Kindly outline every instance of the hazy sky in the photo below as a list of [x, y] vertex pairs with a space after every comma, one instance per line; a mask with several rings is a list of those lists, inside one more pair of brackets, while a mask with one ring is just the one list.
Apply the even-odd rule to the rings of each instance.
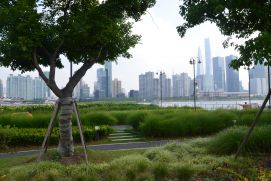
[[[225, 49], [223, 48], [222, 43], [227, 37], [222, 36], [215, 24], [206, 23], [189, 30], [184, 38], [180, 38], [175, 28], [183, 22], [183, 21], [179, 14], [179, 4], [182, 3], [178, 0], [157, 0], [157, 3], [154, 8], [148, 10], [148, 13], [142, 17], [142, 21], [138, 22], [134, 24], [134, 32], [142, 36], [141, 42], [135, 48], [130, 50], [130, 51], [134, 58], [128, 59], [119, 58], [117, 64], [113, 62], [113, 78], [117, 78], [122, 81], [122, 86], [127, 92], [131, 89], [138, 89], [138, 75], [145, 72], [150, 71], [156, 72], [163, 71], [170, 77], [174, 73], [188, 72], [192, 77], [192, 67], [189, 63], [189, 58], [197, 56], [198, 47], [201, 46], [202, 56], [204, 60], [204, 39], [210, 37], [211, 51], [212, 57], [219, 56], [226, 56], [231, 54], [238, 55], [238, 53], [231, 48]], [[68, 80], [69, 74], [69, 65], [67, 60], [64, 69], [58, 70], [56, 75], [57, 82], [60, 87], [64, 86]], [[94, 81], [96, 81], [96, 69], [103, 66], [99, 65], [94, 65], [87, 73], [83, 79], [91, 88], [91, 92], [93, 91]], [[0, 67], [0, 78], [5, 82], [8, 74], [12, 73], [16, 75], [21, 72], [13, 72], [8, 69]], [[240, 76], [243, 82], [244, 87], [247, 88], [247, 72], [240, 70]], [[31, 73], [26, 73], [36, 77], [38, 72], [33, 72]], [[74, 66], [75, 70], [79, 66]]]

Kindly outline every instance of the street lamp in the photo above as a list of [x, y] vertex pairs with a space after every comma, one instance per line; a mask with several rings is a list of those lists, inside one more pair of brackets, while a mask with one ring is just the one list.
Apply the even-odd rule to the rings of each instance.
[[248, 84], [249, 88], [248, 87], [249, 91], [248, 89], [249, 92], [249, 105], [251, 105], [251, 88], [250, 75], [250, 69], [248, 66], [248, 72], [249, 86]]
[[161, 108], [162, 106], [162, 75], [165, 73], [161, 71], [158, 73], [155, 73], [158, 75], [159, 73], [160, 84], [160, 98]]
[[194, 98], [194, 109], [196, 109], [196, 86], [195, 71], [195, 65], [196, 63], [200, 64], [201, 62], [199, 58], [197, 58], [198, 60], [197, 62], [194, 58], [190, 58], [189, 64], [190, 63], [192, 66], [193, 64], [193, 70], [194, 82], [193, 80], [194, 86], [194, 90], [193, 94]]

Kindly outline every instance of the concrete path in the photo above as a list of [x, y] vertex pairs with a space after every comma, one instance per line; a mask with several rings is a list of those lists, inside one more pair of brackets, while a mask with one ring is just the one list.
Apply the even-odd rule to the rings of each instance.
[[[146, 148], [155, 147], [159, 147], [172, 142], [177, 142], [173, 140], [163, 140], [161, 141], [157, 141], [139, 142], [119, 143], [113, 144], [106, 144], [92, 145], [88, 145], [87, 148], [89, 150], [118, 150], [133, 149]], [[7, 158], [19, 156], [30, 156], [39, 154], [40, 150], [31, 150], [27, 151], [12, 152], [6, 153], [0, 153], [0, 158]], [[55, 149], [57, 148], [52, 148]], [[48, 149], [51, 150], [53, 149]]]

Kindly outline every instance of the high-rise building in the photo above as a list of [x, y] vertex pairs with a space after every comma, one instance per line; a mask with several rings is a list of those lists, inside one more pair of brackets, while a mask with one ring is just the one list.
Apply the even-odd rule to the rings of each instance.
[[205, 41], [205, 79], [204, 90], [207, 92], [212, 92], [214, 90], [213, 77], [213, 67], [211, 55], [211, 51], [210, 42], [209, 38], [206, 38]]
[[255, 95], [262, 96], [266, 95], [268, 90], [268, 86], [267, 83], [266, 78], [254, 78], [250, 80], [251, 84], [251, 94]]
[[108, 98], [112, 97], [112, 63], [108, 61], [106, 62], [105, 63], [104, 68], [101, 68], [97, 69], [97, 80], [96, 85], [94, 91], [95, 98]]
[[34, 98], [35, 93], [34, 89], [35, 91], [34, 87], [35, 89], [34, 85], [34, 81], [29, 75], [27, 76], [26, 77], [26, 85], [27, 89], [26, 96], [26, 100], [33, 100]]
[[3, 97], [4, 97], [3, 84], [2, 80], [0, 78], [0, 98]]
[[[167, 78], [165, 73], [162, 73], [159, 77], [160, 81], [159, 79], [159, 91], [161, 88], [161, 82], [162, 84], [162, 93], [162, 98], [167, 98], [171, 97], [171, 79]], [[160, 94], [161, 94], [161, 92], [159, 95], [161, 96]]]
[[154, 72], [147, 72], [144, 74], [139, 75], [139, 97], [143, 99], [151, 99], [160, 97], [159, 94], [160, 90], [160, 86], [159, 79], [155, 78], [154, 77]]
[[95, 98], [106, 98], [107, 86], [108, 86], [107, 83], [106, 73], [105, 69], [101, 68], [97, 69], [97, 82], [95, 90], [98, 97]]
[[214, 86], [214, 90], [217, 91], [225, 91], [225, 70], [224, 61], [224, 57], [214, 57], [213, 60], [213, 70]]
[[88, 99], [90, 96], [90, 88], [87, 84], [83, 82], [81, 87], [80, 90], [80, 99]]
[[173, 88], [173, 97], [187, 97], [191, 95], [191, 90], [190, 92], [191, 86], [191, 79], [188, 75], [187, 73], [180, 73], [182, 74], [177, 74], [172, 76]]
[[258, 95], [262, 96], [267, 94], [268, 88], [268, 80], [267, 67], [266, 67], [263, 65], [258, 64], [253, 67], [253, 68], [249, 70], [251, 86], [250, 84], [251, 92], [251, 94]]
[[130, 90], [128, 94], [129, 98], [138, 98], [139, 96], [139, 91], [137, 90]]
[[203, 61], [200, 46], [198, 49], [198, 60], [200, 61], [197, 61], [197, 67], [196, 65], [197, 68], [196, 77], [201, 76], [199, 75], [204, 75]]
[[23, 75], [14, 76], [11, 74], [7, 77], [6, 86], [6, 94], [8, 98], [21, 99], [27, 100], [40, 99], [44, 99], [48, 97], [46, 93], [47, 93], [48, 88], [44, 82], [43, 80], [38, 77], [37, 77], [34, 79], [29, 76], [21, 76]]
[[106, 97], [112, 97], [112, 62], [110, 61], [106, 61], [104, 67], [106, 75]]
[[236, 56], [232, 55], [228, 56], [225, 57], [226, 73], [226, 82], [227, 92], [237, 92], [241, 91], [238, 89], [240, 88], [239, 83], [239, 71], [235, 70], [231, 67], [229, 65], [231, 64], [232, 60], [236, 59]]
[[112, 97], [118, 97], [118, 95], [122, 93], [121, 81], [115, 78], [112, 82]]
[[73, 97], [77, 99], [86, 99], [90, 97], [90, 89], [88, 85], [82, 80], [80, 80], [76, 86], [73, 93]]

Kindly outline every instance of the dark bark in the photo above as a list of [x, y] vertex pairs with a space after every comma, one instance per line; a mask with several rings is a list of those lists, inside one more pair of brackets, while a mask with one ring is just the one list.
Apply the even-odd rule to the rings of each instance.
[[59, 140], [58, 151], [61, 156], [68, 157], [73, 155], [74, 153], [74, 149], [72, 131], [72, 114], [73, 110], [72, 101], [73, 101], [72, 97], [65, 97], [67, 98], [63, 98], [59, 99], [61, 106], [61, 110], [59, 124], [60, 139]]

